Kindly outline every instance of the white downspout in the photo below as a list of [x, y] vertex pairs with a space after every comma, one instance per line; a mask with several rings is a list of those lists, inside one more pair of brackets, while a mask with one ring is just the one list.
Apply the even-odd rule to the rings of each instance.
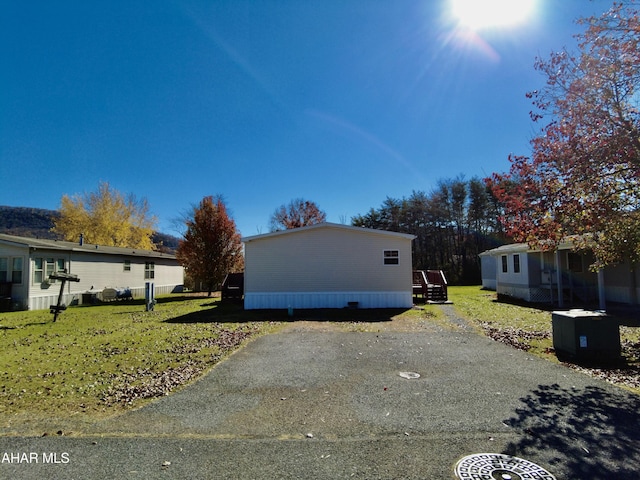
[[599, 306], [600, 311], [606, 311], [605, 289], [604, 278], [604, 271], [601, 267], [597, 272], [598, 284]]
[[560, 256], [560, 250], [558, 249], [555, 253], [556, 272], [557, 278], [558, 308], [564, 308], [563, 287], [562, 270]]

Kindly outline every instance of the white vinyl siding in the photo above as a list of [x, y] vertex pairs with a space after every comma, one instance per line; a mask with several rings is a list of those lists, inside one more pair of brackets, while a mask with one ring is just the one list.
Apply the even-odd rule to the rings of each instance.
[[[129, 288], [134, 297], [144, 297], [145, 279], [145, 263], [154, 263], [154, 283], [156, 296], [182, 290], [184, 270], [173, 255], [119, 248], [90, 245], [79, 245], [73, 242], [43, 240], [0, 234], [0, 277], [4, 276], [4, 281], [14, 282], [12, 289], [12, 299], [16, 308], [23, 308], [33, 310], [48, 309], [50, 305], [55, 304], [60, 291], [60, 282], [46, 281], [50, 273], [64, 271], [77, 276], [80, 282], [65, 282], [62, 303], [72, 305], [81, 302], [85, 293], [100, 294], [104, 288]], [[125, 270], [124, 265], [129, 265], [130, 271]]]
[[252, 291], [272, 292], [281, 291], [372, 291], [381, 290], [388, 291], [412, 289], [411, 264], [407, 262], [408, 268], [396, 269], [388, 269], [380, 260], [380, 252], [393, 243], [397, 244], [396, 251], [404, 250], [409, 259], [411, 242], [403, 238], [391, 239], [385, 236], [356, 232], [347, 232], [331, 229], [317, 229], [253, 241], [245, 244], [245, 261], [246, 265], [245, 292]]
[[[562, 273], [564, 290], [573, 288], [576, 298], [581, 295], [588, 300], [597, 300], [598, 290], [596, 273], [590, 271], [588, 266], [595, 261], [592, 253], [578, 252], [572, 251], [573, 244], [567, 243], [560, 246], [560, 252], [531, 250], [527, 244], [511, 244], [481, 253], [483, 288], [495, 288], [497, 293], [532, 302], [543, 302], [558, 301], [558, 268]], [[604, 269], [604, 291], [607, 302], [632, 303], [638, 304], [640, 297], [640, 263], [632, 267], [627, 263], [610, 265]], [[508, 267], [515, 255], [519, 256], [520, 273], [509, 272]], [[636, 285], [635, 292], [630, 286]]]
[[[411, 306], [412, 279], [411, 270], [411, 237], [387, 232], [340, 226], [331, 227], [327, 226], [288, 232], [284, 234], [249, 238], [245, 243], [245, 308], [280, 308], [290, 300], [296, 308], [333, 308], [346, 306], [348, 302], [357, 302], [365, 308], [381, 308], [385, 306]], [[392, 268], [383, 261], [385, 251], [395, 251], [399, 260]], [[380, 300], [384, 295], [389, 299], [385, 302]]]
[[[135, 257], [125, 258], [115, 255], [105, 255], [97, 256], [86, 253], [78, 253], [73, 256], [71, 264], [72, 270], [71, 272], [79, 277], [78, 290], [83, 289], [90, 290], [92, 286], [94, 290], [101, 290], [105, 288], [117, 288], [128, 287], [132, 289], [139, 289], [144, 296], [144, 285], [146, 277], [148, 264], [153, 264], [153, 270], [156, 292], [159, 287], [166, 285], [183, 285], [183, 269], [175, 264], [175, 261], [159, 259], [154, 259], [154, 262], [148, 262], [142, 257]], [[130, 268], [127, 272], [123, 267], [126, 259]]]
[[[68, 282], [65, 288], [65, 295], [63, 302], [68, 305], [82, 297], [82, 293], [89, 291], [100, 292], [105, 288], [129, 288], [134, 297], [144, 297], [145, 279], [145, 267], [148, 262], [142, 257], [131, 257], [127, 259], [130, 263], [131, 271], [124, 271], [123, 266], [125, 258], [118, 255], [98, 255], [82, 252], [76, 252], [71, 255], [70, 263], [70, 272], [79, 278], [80, 282]], [[172, 293], [176, 287], [183, 285], [183, 268], [177, 265], [175, 260], [154, 259], [154, 285], [156, 295]], [[59, 288], [53, 286], [47, 290], [42, 288], [32, 294], [30, 301], [30, 309], [44, 309], [56, 301]]]

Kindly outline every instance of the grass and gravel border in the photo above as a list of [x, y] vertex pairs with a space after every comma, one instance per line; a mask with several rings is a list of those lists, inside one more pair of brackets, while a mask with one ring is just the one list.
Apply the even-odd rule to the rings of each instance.
[[[589, 375], [601, 378], [607, 381], [640, 394], [640, 330], [636, 327], [620, 326], [621, 349], [622, 357], [621, 362], [612, 365], [602, 366], [588, 365], [559, 360], [553, 348], [552, 332], [551, 307], [546, 308], [529, 305], [498, 302], [495, 292], [484, 290], [477, 286], [471, 287], [453, 287], [449, 289], [449, 297], [453, 302], [456, 312], [468, 321], [473, 328], [493, 339], [533, 354], [553, 362], [560, 363]], [[634, 319], [621, 319], [623, 323], [635, 323]]]

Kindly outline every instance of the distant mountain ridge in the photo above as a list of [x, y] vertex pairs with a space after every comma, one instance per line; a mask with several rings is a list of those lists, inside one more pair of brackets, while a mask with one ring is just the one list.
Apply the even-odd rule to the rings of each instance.
[[56, 235], [50, 231], [54, 225], [54, 221], [58, 215], [58, 211], [37, 208], [21, 207], [0, 206], [0, 232], [13, 235], [46, 239], [57, 239]]
[[[51, 231], [54, 225], [54, 221], [59, 214], [58, 211], [38, 208], [22, 207], [0, 206], [0, 233], [28, 237], [44, 239], [55, 239], [59, 238]], [[172, 253], [176, 250], [180, 239], [174, 236], [156, 232], [152, 235], [152, 241], [157, 245], [161, 245], [161, 250]]]

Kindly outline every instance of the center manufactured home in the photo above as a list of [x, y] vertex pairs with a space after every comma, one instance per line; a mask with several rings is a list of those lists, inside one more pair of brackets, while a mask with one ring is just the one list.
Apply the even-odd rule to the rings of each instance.
[[349, 306], [361, 308], [411, 308], [413, 303], [412, 294], [412, 235], [329, 223], [242, 238], [245, 248], [244, 309], [331, 308], [343, 308]]

